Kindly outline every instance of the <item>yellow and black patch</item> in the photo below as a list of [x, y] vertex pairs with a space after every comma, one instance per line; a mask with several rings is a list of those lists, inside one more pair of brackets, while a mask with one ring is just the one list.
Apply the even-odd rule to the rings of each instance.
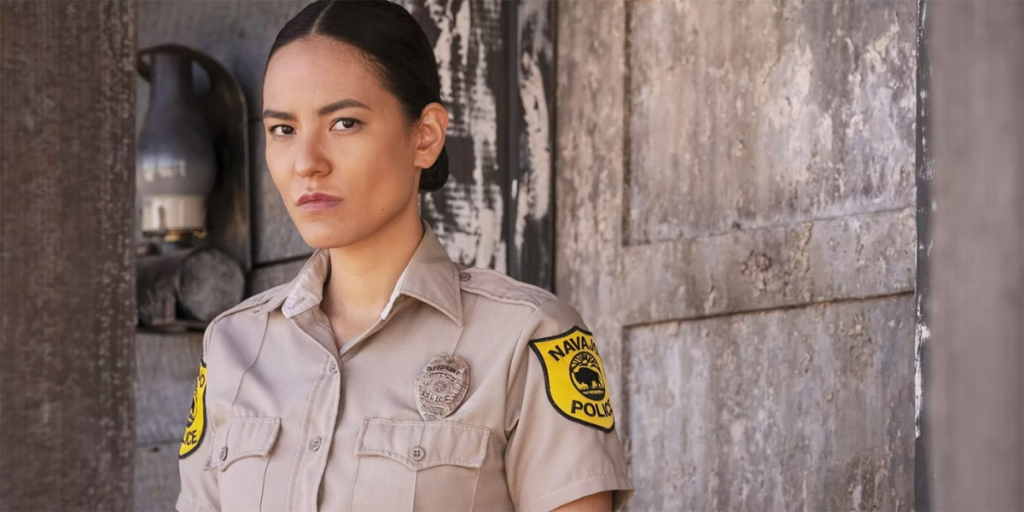
[[533, 340], [529, 344], [540, 360], [544, 373], [547, 392], [549, 399], [557, 411], [568, 419], [609, 432], [614, 429], [614, 418], [604, 369], [592, 333], [575, 326], [568, 331], [556, 336]]
[[185, 458], [196, 450], [200, 445], [204, 437], [205, 431], [206, 387], [207, 379], [205, 362], [201, 360], [201, 364], [198, 375], [195, 389], [186, 427], [183, 436], [179, 451], [179, 458]]

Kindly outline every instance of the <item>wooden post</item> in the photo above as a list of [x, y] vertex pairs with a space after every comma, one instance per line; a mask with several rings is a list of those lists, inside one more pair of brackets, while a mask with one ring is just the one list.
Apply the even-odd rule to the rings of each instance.
[[929, 53], [932, 66], [931, 86], [933, 147], [935, 174], [933, 182], [930, 340], [928, 371], [924, 382], [932, 498], [934, 510], [1024, 510], [1024, 264], [1024, 54], [1024, 2], [928, 1], [930, 21]]
[[4, 510], [126, 510], [132, 507], [134, 424], [134, 311], [135, 307], [133, 227], [134, 177], [136, 2], [103, 0], [82, 2], [60, 1], [3, 1], [0, 8], [0, 291], [0, 503]]

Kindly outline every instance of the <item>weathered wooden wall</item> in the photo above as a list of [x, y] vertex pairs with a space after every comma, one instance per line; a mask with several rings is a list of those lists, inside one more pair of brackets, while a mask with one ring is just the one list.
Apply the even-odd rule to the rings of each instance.
[[98, 0], [87, 2], [57, 1], [0, 1], [0, 241], [0, 404], [0, 468], [0, 506], [5, 510], [129, 510], [132, 506], [134, 399], [134, 341], [135, 303], [132, 204], [134, 196], [134, 58], [136, 35], [136, 3]]
[[928, 48], [933, 65], [929, 93], [934, 154], [931, 263], [932, 296], [928, 370], [925, 383], [931, 494], [935, 510], [1024, 510], [1024, 263], [1024, 2], [933, 1], [928, 3], [930, 24]]
[[552, 288], [553, 261], [552, 172], [551, 147], [553, 140], [553, 50], [550, 0], [462, 0], [403, 0], [403, 4], [418, 19], [433, 43], [441, 77], [442, 97], [451, 117], [446, 143], [451, 157], [451, 175], [444, 189], [424, 196], [420, 212], [432, 225], [453, 258], [468, 265], [494, 268], [546, 288]]
[[605, 1], [560, 1], [557, 27], [556, 292], [578, 306], [603, 346], [613, 378], [619, 434], [628, 441], [636, 493], [633, 510], [908, 510], [912, 508], [915, 428], [914, 370], [916, 3], [902, 0], [813, 2]]
[[[443, 101], [451, 116], [447, 142], [452, 173], [444, 189], [423, 196], [420, 213], [431, 223], [452, 257], [466, 264], [498, 269], [541, 286], [552, 288], [554, 233], [552, 167], [554, 74], [553, 11], [551, 0], [399, 0], [420, 22], [432, 43], [440, 70]], [[250, 106], [250, 132], [254, 267], [248, 279], [249, 296], [292, 279], [311, 252], [294, 226], [266, 169], [260, 88], [266, 57], [278, 30], [307, 4], [307, 0], [224, 0], [201, 2], [154, 0], [139, 4], [139, 48], [165, 43], [185, 44], [216, 57], [238, 79]], [[168, 454], [176, 450], [193, 386], [201, 333], [176, 336], [139, 335], [138, 441], [136, 483], [140, 510], [171, 509], [177, 490], [176, 458]], [[148, 103], [148, 84], [138, 80], [139, 126]]]

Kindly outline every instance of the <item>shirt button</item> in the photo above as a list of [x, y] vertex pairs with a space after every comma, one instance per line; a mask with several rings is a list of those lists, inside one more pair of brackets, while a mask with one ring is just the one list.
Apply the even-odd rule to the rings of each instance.
[[312, 451], [316, 451], [320, 448], [322, 439], [319, 435], [312, 440], [311, 441], [309, 447]]
[[330, 373], [335, 374], [338, 372], [338, 368], [336, 363], [332, 363], [332, 364], [329, 369]]
[[464, 282], [470, 280], [472, 275], [467, 272], [460, 272], [459, 275], [459, 279]]
[[227, 447], [223, 447], [220, 451], [219, 456], [220, 460], [222, 461], [226, 460], [228, 452], [228, 448]]
[[411, 450], [410, 455], [412, 459], [417, 462], [421, 461], [425, 456], [425, 450], [420, 446], [416, 446]]

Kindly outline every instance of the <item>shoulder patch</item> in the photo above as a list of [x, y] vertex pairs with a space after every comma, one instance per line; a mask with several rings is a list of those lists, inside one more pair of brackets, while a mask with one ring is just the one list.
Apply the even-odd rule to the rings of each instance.
[[201, 359], [201, 363], [186, 426], [179, 450], [179, 459], [184, 458], [191, 454], [198, 448], [204, 437], [205, 431], [205, 415], [206, 367], [205, 362]]
[[530, 346], [539, 359], [544, 372], [547, 395], [554, 408], [563, 416], [573, 421], [608, 432], [614, 430], [614, 417], [603, 364], [591, 333], [576, 326], [560, 335], [529, 341]]

